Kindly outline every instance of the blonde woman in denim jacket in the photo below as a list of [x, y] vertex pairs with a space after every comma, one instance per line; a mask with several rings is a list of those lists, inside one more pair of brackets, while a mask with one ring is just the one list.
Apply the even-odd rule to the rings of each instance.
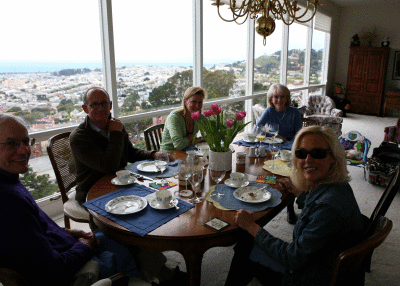
[[278, 180], [278, 186], [293, 193], [297, 198], [297, 202], [302, 210], [294, 229], [292, 242], [286, 242], [272, 235], [255, 223], [251, 213], [240, 209], [235, 217], [236, 224], [247, 232], [239, 241], [235, 247], [235, 253], [225, 285], [246, 285], [255, 277], [263, 283], [270, 285], [327, 285], [329, 281], [333, 262], [343, 250], [356, 242], [362, 233], [364, 225], [364, 218], [360, 211], [350, 185], [344, 150], [334, 133], [328, 127], [312, 126], [300, 130], [295, 139], [292, 149], [292, 156], [293, 169], [291, 177]]

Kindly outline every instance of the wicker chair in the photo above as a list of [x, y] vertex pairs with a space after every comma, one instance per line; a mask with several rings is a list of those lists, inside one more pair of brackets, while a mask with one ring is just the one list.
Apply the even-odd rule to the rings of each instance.
[[79, 222], [84, 222], [89, 223], [92, 229], [96, 228], [91, 221], [89, 213], [86, 209], [75, 200], [75, 192], [74, 188], [77, 184], [76, 179], [76, 172], [74, 159], [70, 149], [69, 140], [70, 132], [66, 132], [54, 136], [48, 140], [47, 150], [56, 178], [59, 188], [63, 203], [65, 228], [70, 228], [70, 219]]

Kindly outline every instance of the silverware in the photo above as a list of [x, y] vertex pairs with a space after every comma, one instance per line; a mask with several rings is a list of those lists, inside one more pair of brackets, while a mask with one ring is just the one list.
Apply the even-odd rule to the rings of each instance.
[[131, 171], [130, 170], [130, 174], [139, 179], [144, 179], [152, 181], [155, 180], [151, 178], [140, 174], [135, 173]]

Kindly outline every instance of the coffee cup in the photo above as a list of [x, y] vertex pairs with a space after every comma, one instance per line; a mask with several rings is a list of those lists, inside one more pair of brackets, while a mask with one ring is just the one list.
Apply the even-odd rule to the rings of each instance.
[[130, 171], [126, 170], [119, 170], [121, 171], [117, 171], [116, 173], [118, 181], [122, 183], [128, 183], [128, 182], [130, 178]]
[[251, 142], [256, 140], [256, 135], [252, 133], [248, 133], [246, 134], [246, 138], [248, 141], [252, 141]]
[[245, 174], [238, 172], [232, 172], [230, 176], [230, 178], [234, 185], [240, 186], [246, 181], [246, 177]]
[[172, 199], [172, 195], [170, 191], [166, 190], [156, 191], [156, 197], [158, 204], [162, 206], [163, 207], [169, 207], [171, 203]]
[[280, 156], [283, 161], [290, 161], [291, 159], [291, 151], [289, 150], [281, 150], [280, 152]]
[[239, 164], [245, 164], [246, 158], [246, 154], [243, 152], [239, 152], [241, 151], [237, 152], [236, 153], [236, 163]]

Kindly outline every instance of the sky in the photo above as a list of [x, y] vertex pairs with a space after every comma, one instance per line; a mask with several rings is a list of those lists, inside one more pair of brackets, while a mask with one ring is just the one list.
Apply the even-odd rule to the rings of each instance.
[[[0, 2], [0, 22], [2, 41], [0, 48], [0, 60], [61, 61], [101, 61], [101, 45], [98, 0], [70, 0], [66, 1], [54, 0], [14, 0]], [[192, 46], [193, 37], [192, 26], [192, 0], [174, 0], [173, 4], [180, 9], [171, 9], [171, 1], [159, 0], [146, 1], [132, 0], [113, 0], [112, 5], [116, 62], [124, 62], [191, 62], [193, 57]], [[222, 21], [219, 17], [215, 6], [211, 6], [211, 2], [204, 0], [204, 63], [210, 62], [244, 60], [246, 56], [247, 24], [239, 25]], [[257, 35], [256, 42], [256, 54], [269, 54], [280, 49], [281, 36], [278, 28], [268, 39], [267, 47], [262, 45], [262, 37]], [[292, 46], [305, 47], [305, 39], [294, 30], [291, 39]]]

